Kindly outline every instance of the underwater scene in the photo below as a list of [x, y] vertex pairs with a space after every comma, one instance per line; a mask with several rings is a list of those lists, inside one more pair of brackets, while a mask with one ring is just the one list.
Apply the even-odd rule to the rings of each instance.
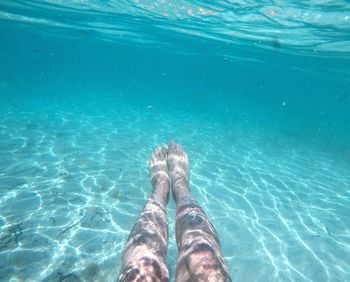
[[[191, 191], [215, 227], [232, 281], [350, 281], [350, 2], [345, 0], [256, 0], [69, 0], [0, 0], [0, 281], [117, 281], [128, 236], [152, 191], [149, 169], [149, 159], [154, 149], [173, 140], [183, 147], [189, 158]], [[175, 237], [176, 207], [171, 192], [167, 208], [169, 236], [167, 259], [171, 281], [175, 281], [178, 252]]]

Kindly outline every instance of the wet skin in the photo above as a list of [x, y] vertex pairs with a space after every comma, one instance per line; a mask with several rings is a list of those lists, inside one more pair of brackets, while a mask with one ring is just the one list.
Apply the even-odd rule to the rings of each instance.
[[168, 238], [167, 226], [166, 205], [170, 188], [170, 179], [173, 197], [176, 203], [176, 240], [179, 252], [179, 256], [176, 269], [176, 282], [193, 281], [231, 281], [226, 264], [222, 255], [216, 230], [205, 213], [195, 199], [189, 188], [189, 181], [188, 158], [180, 145], [170, 141], [169, 146], [156, 149], [150, 160], [150, 169], [153, 192], [129, 235], [123, 259], [123, 264], [119, 281], [169, 281], [169, 273], [165, 261]]
[[168, 242], [168, 225], [166, 209], [170, 187], [170, 183], [168, 175], [167, 162], [167, 147], [162, 147], [156, 149], [150, 160], [150, 175], [153, 188], [153, 192], [143, 210], [139, 216], [128, 238], [123, 258], [122, 267], [118, 281], [169, 281], [169, 272], [165, 262]]

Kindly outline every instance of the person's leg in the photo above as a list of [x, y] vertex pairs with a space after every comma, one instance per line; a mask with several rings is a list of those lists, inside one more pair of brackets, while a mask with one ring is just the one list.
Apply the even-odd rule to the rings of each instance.
[[216, 230], [198, 203], [189, 189], [189, 181], [188, 158], [186, 154], [180, 146], [172, 142], [168, 146], [168, 165], [171, 182], [173, 197], [176, 203], [176, 240], [179, 251], [179, 256], [176, 269], [176, 282], [193, 281], [231, 281], [227, 266], [221, 253], [220, 246]]
[[166, 208], [170, 186], [167, 164], [167, 147], [163, 147], [156, 149], [150, 160], [150, 166], [151, 180], [153, 187], [153, 192], [133, 228], [127, 241], [121, 270], [118, 281], [122, 282], [127, 281], [169, 281], [169, 273], [165, 262], [167, 250], [168, 238], [168, 226]]

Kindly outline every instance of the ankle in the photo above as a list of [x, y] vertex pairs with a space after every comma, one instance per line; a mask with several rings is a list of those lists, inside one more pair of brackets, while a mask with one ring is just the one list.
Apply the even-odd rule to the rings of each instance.
[[153, 186], [153, 196], [157, 201], [165, 206], [167, 204], [169, 196], [170, 189], [170, 185], [169, 182], [160, 184], [156, 185]]
[[181, 203], [183, 199], [187, 198], [192, 197], [192, 194], [188, 187], [187, 183], [178, 183], [172, 185], [172, 191], [173, 199], [175, 200], [176, 204]]

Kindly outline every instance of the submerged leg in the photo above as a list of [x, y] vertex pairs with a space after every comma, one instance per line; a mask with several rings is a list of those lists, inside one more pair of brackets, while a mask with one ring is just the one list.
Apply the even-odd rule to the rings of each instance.
[[193, 281], [231, 281], [227, 266], [221, 253], [218, 237], [215, 229], [209, 219], [193, 196], [189, 189], [188, 157], [181, 147], [175, 143], [171, 142], [168, 147], [168, 166], [171, 177], [171, 184], [173, 196], [176, 203], [176, 239], [179, 252], [179, 257], [176, 269], [176, 282]]
[[151, 180], [153, 188], [153, 192], [143, 210], [139, 216], [130, 234], [126, 244], [121, 271], [118, 282], [131, 281], [156, 281], [158, 282], [169, 281], [169, 274], [165, 260], [167, 251], [168, 237], [168, 226], [166, 208], [170, 186], [167, 164], [167, 147], [161, 147], [156, 149], [150, 160], [150, 166]]

